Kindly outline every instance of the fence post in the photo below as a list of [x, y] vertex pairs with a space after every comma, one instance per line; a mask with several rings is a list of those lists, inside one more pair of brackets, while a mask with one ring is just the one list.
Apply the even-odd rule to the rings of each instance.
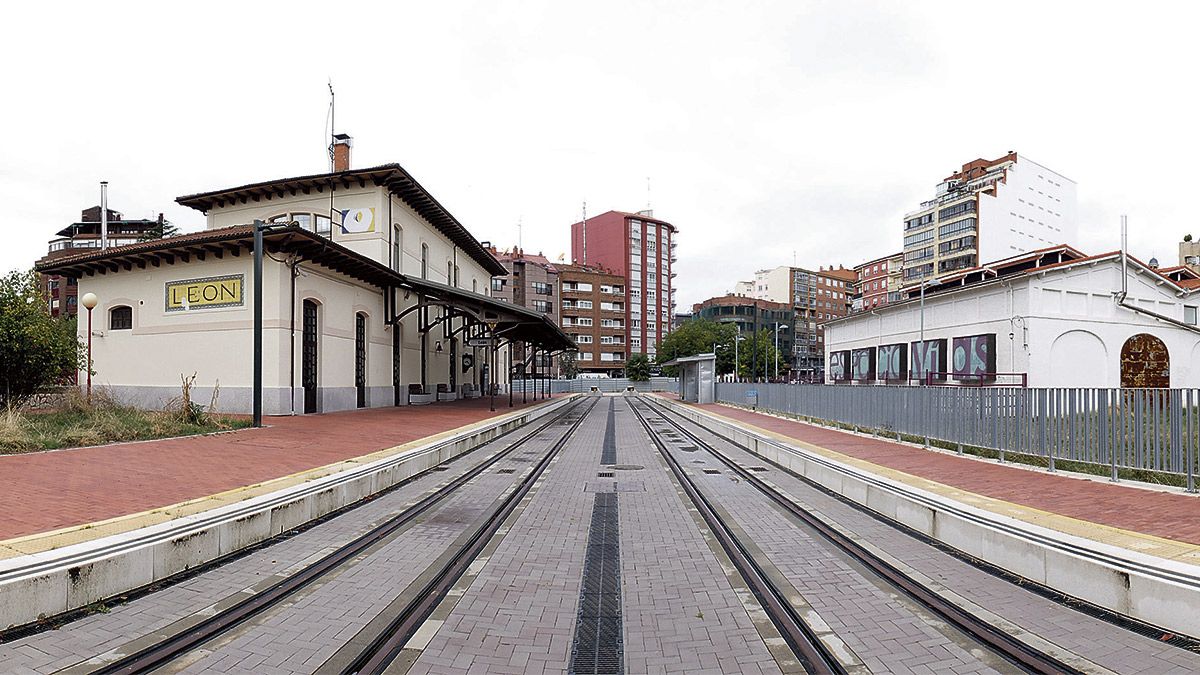
[[1184, 459], [1186, 466], [1187, 485], [1186, 489], [1188, 493], [1195, 493], [1193, 461], [1193, 449], [1195, 445], [1193, 434], [1193, 407], [1195, 403], [1194, 396], [1194, 390], [1189, 389], [1187, 392], [1187, 401], [1185, 411], [1187, 422], [1187, 440], [1184, 446]]

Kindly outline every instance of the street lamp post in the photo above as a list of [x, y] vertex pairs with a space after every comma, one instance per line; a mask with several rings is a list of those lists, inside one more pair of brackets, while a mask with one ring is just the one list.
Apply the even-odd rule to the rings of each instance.
[[775, 379], [778, 380], [779, 376], [779, 330], [788, 328], [786, 323], [776, 322], [774, 329], [775, 362], [774, 373]]
[[98, 305], [98, 297], [93, 293], [90, 292], [83, 295], [81, 302], [87, 310], [87, 358], [86, 393], [87, 401], [90, 405], [90, 400], [92, 384], [92, 321], [93, 309]]

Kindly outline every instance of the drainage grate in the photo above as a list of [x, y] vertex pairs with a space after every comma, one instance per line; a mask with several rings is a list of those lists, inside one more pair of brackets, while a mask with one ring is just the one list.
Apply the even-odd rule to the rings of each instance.
[[622, 630], [618, 501], [616, 493], [597, 493], [595, 497], [585, 559], [579, 608], [569, 670], [570, 675], [619, 675], [623, 673], [623, 639]]
[[718, 474], [722, 473], [718, 470], [716, 469], [703, 469], [703, 473], [711, 475]]
[[603, 478], [611, 478], [615, 475], [613, 471], [600, 471], [596, 476]]
[[682, 446], [681, 449], [684, 452], [695, 452], [699, 449], [695, 446], [690, 445], [688, 446]]
[[761, 466], [750, 466], [752, 467], [747, 467], [749, 471], [758, 472], [766, 472], [769, 470], [765, 467]]
[[605, 433], [603, 441], [601, 464], [616, 464], [615, 428], [615, 399], [610, 399]]
[[497, 471], [497, 473], [502, 474], [511, 474], [515, 473], [516, 468], [502, 468]]
[[431, 469], [433, 471], [446, 471], [450, 469], [450, 467], [449, 466], [439, 465], [440, 466], [436, 466]]

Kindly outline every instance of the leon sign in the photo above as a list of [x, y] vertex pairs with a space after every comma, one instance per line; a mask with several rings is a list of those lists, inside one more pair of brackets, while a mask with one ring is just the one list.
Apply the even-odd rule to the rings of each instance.
[[244, 305], [243, 287], [244, 283], [244, 274], [174, 281], [165, 283], [165, 308], [167, 312], [174, 312], [237, 306]]

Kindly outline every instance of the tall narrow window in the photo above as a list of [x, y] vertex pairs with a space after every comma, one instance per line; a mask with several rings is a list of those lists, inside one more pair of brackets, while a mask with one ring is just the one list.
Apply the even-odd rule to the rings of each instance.
[[454, 269], [453, 285], [458, 288], [460, 281], [460, 268], [455, 264]]
[[472, 292], [474, 293], [478, 293], [478, 288], [477, 279], [472, 279]]
[[446, 285], [454, 285], [453, 278], [453, 265], [451, 261], [447, 261], [447, 266]]
[[429, 250], [427, 244], [422, 243], [421, 250], [421, 277], [424, 279], [428, 279], [428, 262]]
[[399, 224], [394, 224], [392, 232], [392, 269], [397, 272], [401, 271], [402, 253], [402, 230]]

